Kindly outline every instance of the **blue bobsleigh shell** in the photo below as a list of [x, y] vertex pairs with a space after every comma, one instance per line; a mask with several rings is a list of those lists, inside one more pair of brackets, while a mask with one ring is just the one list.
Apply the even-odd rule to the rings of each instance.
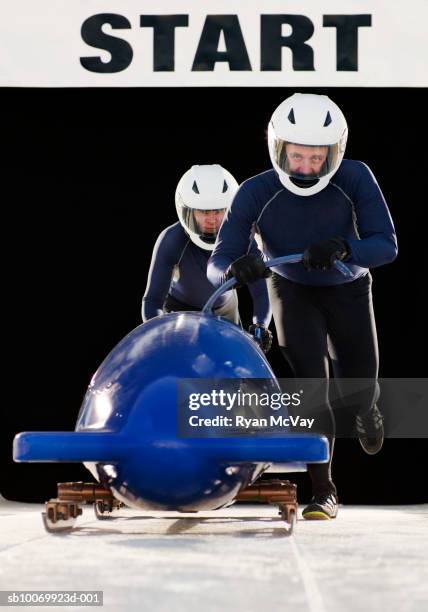
[[185, 312], [168, 314], [152, 319], [133, 330], [113, 349], [96, 372], [89, 386], [80, 411], [75, 432], [29, 432], [20, 434], [15, 438], [14, 457], [16, 461], [45, 461], [84, 462], [98, 480], [110, 487], [117, 498], [134, 507], [189, 511], [218, 508], [231, 503], [240, 490], [255, 480], [271, 463], [322, 462], [328, 459], [328, 446], [325, 438], [314, 435], [292, 435], [285, 433], [283, 437], [258, 436], [187, 438], [177, 436], [177, 382], [181, 379], [265, 379], [275, 387], [277, 383], [267, 360], [250, 335], [228, 321], [207, 314]]

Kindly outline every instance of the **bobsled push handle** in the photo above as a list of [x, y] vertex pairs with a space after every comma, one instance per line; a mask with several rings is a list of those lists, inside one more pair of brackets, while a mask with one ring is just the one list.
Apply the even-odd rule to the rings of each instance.
[[[234, 286], [236, 282], [235, 278], [231, 278], [218, 288], [211, 296], [201, 311], [211, 313], [213, 306], [219, 297]], [[275, 258], [265, 262], [265, 266], [268, 268], [274, 267], [283, 264], [298, 263], [302, 261], [303, 255], [302, 253]], [[349, 278], [353, 276], [351, 271], [344, 263], [339, 260], [335, 260], [334, 265], [343, 275]]]

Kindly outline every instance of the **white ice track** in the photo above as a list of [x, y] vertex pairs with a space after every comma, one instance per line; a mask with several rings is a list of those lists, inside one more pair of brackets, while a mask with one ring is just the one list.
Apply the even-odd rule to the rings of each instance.
[[[298, 521], [293, 537], [285, 537], [281, 521], [276, 518], [275, 509], [266, 505], [236, 505], [226, 510], [189, 515], [170, 513], [122, 510], [118, 519], [98, 522], [88, 505], [71, 535], [49, 535], [44, 531], [40, 515], [43, 506], [0, 501], [0, 590], [103, 590], [104, 608], [117, 611], [125, 610], [179, 612], [274, 612], [278, 611], [341, 612], [369, 611], [393, 612], [428, 611], [428, 505], [385, 507], [341, 507], [337, 519], [330, 521]], [[65, 609], [50, 607], [45, 610]]]

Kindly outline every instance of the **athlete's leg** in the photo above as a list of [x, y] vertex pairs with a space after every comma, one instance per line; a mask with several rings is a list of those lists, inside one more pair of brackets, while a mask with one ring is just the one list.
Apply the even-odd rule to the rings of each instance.
[[372, 300], [370, 274], [354, 282], [345, 284], [335, 288], [328, 297], [328, 321], [327, 325], [328, 331], [329, 349], [334, 373], [340, 388], [343, 402], [348, 404], [350, 408], [346, 386], [340, 384], [340, 378], [354, 378], [366, 379], [368, 384], [355, 396], [351, 398], [351, 404], [358, 404], [357, 412], [363, 414], [369, 412], [378, 396], [378, 390], [377, 381], [379, 358], [376, 328]]
[[275, 274], [269, 280], [268, 285], [269, 293], [280, 349], [291, 368], [295, 377], [300, 378], [314, 378], [326, 380], [320, 394], [320, 400], [326, 408], [323, 419], [329, 422], [322, 423], [323, 429], [332, 432], [329, 436], [330, 456], [328, 463], [308, 465], [308, 471], [311, 477], [314, 494], [327, 490], [335, 489], [331, 475], [331, 462], [333, 453], [334, 441], [333, 433], [334, 425], [328, 399], [328, 373], [327, 327], [324, 314], [316, 305], [316, 291], [314, 296], [313, 288], [291, 282]]
[[[346, 410], [346, 417], [358, 415], [357, 422], [361, 443], [366, 452], [373, 454], [381, 448], [383, 440], [383, 429], [382, 418], [375, 405], [379, 395], [379, 387], [377, 381], [379, 359], [377, 338], [371, 291], [371, 276], [369, 275], [335, 288], [328, 297], [329, 302], [327, 306], [329, 314], [328, 321], [329, 349], [335, 376], [335, 382], [340, 394], [341, 411]], [[356, 382], [342, 379], [364, 379]], [[339, 428], [342, 420], [338, 417]], [[339, 435], [347, 433], [339, 431]]]
[[214, 311], [217, 316], [223, 317], [235, 324], [240, 326], [240, 319], [238, 307], [238, 299], [237, 295], [236, 290], [232, 290], [231, 295], [227, 302], [222, 306], [218, 308]]

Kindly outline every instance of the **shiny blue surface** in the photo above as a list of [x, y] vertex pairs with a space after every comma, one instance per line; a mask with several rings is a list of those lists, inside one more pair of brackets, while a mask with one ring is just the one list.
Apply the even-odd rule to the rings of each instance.
[[176, 437], [177, 404], [177, 378], [258, 378], [269, 379], [276, 389], [275, 377], [264, 355], [249, 335], [233, 324], [211, 315], [187, 312], [167, 314], [153, 319], [133, 330], [111, 352], [94, 375], [83, 402], [75, 432], [22, 433], [14, 439], [14, 457], [16, 461], [80, 461], [94, 464], [100, 481], [111, 486], [117, 497], [129, 504], [144, 508], [188, 510], [215, 509], [231, 503], [238, 492], [254, 480], [272, 462], [306, 462], [326, 460], [328, 452], [326, 440], [318, 436], [251, 437], [188, 439]]

